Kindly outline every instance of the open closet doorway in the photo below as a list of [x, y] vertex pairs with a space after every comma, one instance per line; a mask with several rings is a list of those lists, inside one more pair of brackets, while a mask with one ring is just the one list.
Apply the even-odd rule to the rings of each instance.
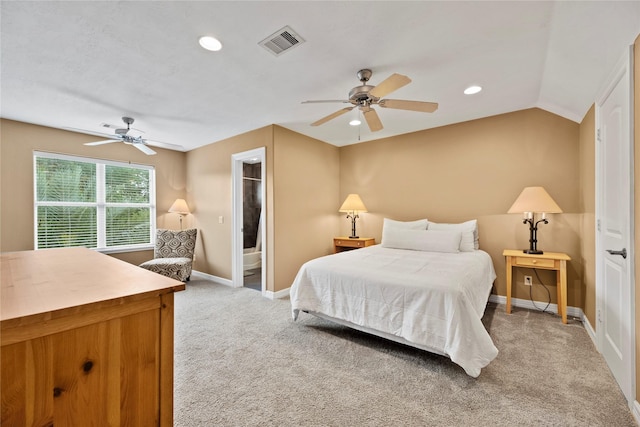
[[266, 229], [265, 225], [266, 213], [264, 204], [265, 196], [265, 147], [231, 155], [232, 156], [233, 194], [233, 232], [232, 279], [234, 287], [246, 287], [266, 293], [265, 246]]

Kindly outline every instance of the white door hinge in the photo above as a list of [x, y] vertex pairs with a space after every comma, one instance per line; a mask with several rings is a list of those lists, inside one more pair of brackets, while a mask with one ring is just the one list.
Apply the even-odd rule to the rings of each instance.
[[597, 129], [597, 136], [596, 134], [597, 141], [601, 142], [601, 129]]
[[601, 223], [599, 218], [597, 221], [597, 231], [600, 232], [601, 230]]

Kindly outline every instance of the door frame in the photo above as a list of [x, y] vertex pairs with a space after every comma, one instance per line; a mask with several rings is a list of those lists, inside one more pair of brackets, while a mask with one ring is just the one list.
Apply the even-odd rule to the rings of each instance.
[[602, 124], [601, 111], [601, 106], [611, 93], [617, 84], [626, 74], [629, 79], [630, 94], [629, 99], [629, 145], [628, 149], [629, 167], [629, 213], [629, 221], [627, 229], [628, 269], [626, 279], [628, 283], [629, 294], [624, 296], [630, 304], [628, 313], [624, 313], [629, 326], [626, 336], [622, 338], [630, 343], [628, 353], [624, 357], [626, 361], [625, 368], [631, 379], [628, 391], [620, 385], [623, 393], [630, 404], [635, 401], [636, 390], [635, 345], [635, 258], [634, 178], [633, 95], [633, 46], [629, 46], [607, 80], [606, 85], [595, 103], [596, 165], [595, 177], [596, 215], [595, 245], [596, 261], [596, 315], [595, 340], [598, 351], [602, 353], [605, 337], [602, 325], [603, 319], [604, 297], [604, 265], [605, 261], [601, 223], [604, 210], [604, 179], [603, 148], [599, 132]]
[[262, 240], [261, 257], [261, 292], [264, 297], [266, 294], [266, 261], [267, 255], [266, 226], [267, 222], [266, 199], [266, 147], [258, 148], [238, 153], [232, 154], [232, 271], [232, 281], [233, 287], [244, 287], [243, 264], [243, 166], [244, 161], [257, 159], [260, 159], [261, 167], [261, 183], [262, 222], [261, 235]]

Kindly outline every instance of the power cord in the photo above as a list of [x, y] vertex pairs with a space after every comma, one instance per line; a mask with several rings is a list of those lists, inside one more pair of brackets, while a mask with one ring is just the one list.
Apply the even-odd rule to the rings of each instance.
[[[536, 276], [539, 282], [545, 289], [548, 295], [548, 301], [544, 309], [540, 309], [540, 308], [536, 306], [535, 302], [532, 296], [532, 290], [533, 286], [530, 287], [530, 299], [534, 307], [535, 308], [540, 311], [554, 316], [557, 314], [547, 310], [551, 302], [551, 294], [547, 286], [543, 282], [540, 277], [537, 270], [533, 269]], [[584, 323], [583, 319], [575, 316], [567, 316], [567, 319], [581, 323]]]
[[549, 313], [547, 314], [555, 315], [555, 313], [548, 311], [547, 310], [551, 303], [551, 294], [547, 286], [544, 284], [539, 275], [537, 269], [533, 269], [537, 279], [542, 286], [543, 286], [546, 291], [548, 295], [548, 300], [547, 305], [543, 308], [545, 309], [541, 309], [536, 305], [532, 295], [532, 290], [533, 286], [530, 286], [530, 299], [534, 307], [535, 308], [540, 311], [544, 313]]

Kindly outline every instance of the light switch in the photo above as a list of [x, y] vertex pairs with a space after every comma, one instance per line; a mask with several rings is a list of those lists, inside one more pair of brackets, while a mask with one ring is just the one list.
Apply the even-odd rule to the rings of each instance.
[[224, 222], [224, 218], [223, 216], [219, 216], [218, 220], [219, 224], [223, 224]]

